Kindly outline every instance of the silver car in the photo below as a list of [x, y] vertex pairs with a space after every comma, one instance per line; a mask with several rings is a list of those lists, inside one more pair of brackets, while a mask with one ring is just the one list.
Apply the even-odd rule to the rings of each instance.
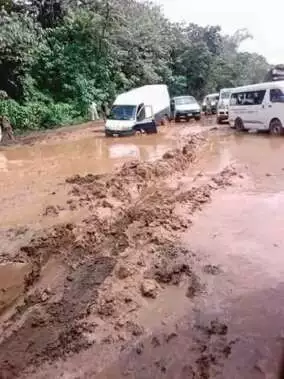
[[193, 96], [178, 96], [180, 97], [175, 97], [171, 100], [171, 104], [172, 118], [176, 121], [174, 122], [179, 122], [183, 119], [187, 121], [189, 121], [192, 117], [196, 120], [200, 120], [201, 114], [201, 107]]

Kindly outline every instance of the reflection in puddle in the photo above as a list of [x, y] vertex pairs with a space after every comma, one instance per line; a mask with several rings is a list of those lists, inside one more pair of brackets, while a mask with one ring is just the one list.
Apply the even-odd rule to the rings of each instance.
[[110, 159], [121, 158], [131, 158], [140, 159], [140, 151], [138, 147], [134, 145], [130, 145], [116, 144], [118, 145], [113, 145], [109, 146], [109, 157]]
[[0, 173], [2, 172], [6, 172], [8, 171], [8, 167], [7, 162], [8, 164], [8, 159], [6, 157], [3, 153], [0, 153]]

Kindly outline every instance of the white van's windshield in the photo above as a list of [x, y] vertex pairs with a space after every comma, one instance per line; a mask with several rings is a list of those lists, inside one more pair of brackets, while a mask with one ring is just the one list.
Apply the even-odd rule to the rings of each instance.
[[108, 119], [113, 120], [135, 120], [136, 110], [136, 106], [130, 105], [116, 105], [114, 106], [113, 106], [110, 112]]
[[229, 91], [225, 91], [227, 92], [221, 92], [221, 99], [229, 99], [231, 92]]
[[186, 96], [184, 97], [176, 98], [175, 100], [175, 104], [178, 105], [183, 105], [192, 104], [196, 103], [196, 99], [195, 101], [194, 97], [190, 96]]
[[218, 101], [219, 99], [219, 95], [208, 95], [207, 97], [209, 101]]

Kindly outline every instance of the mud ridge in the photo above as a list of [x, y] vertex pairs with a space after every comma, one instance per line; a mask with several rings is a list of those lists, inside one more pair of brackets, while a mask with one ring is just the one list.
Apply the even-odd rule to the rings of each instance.
[[192, 136], [181, 149], [176, 149], [165, 153], [163, 157], [154, 162], [133, 161], [125, 164], [118, 171], [113, 174], [105, 175], [94, 175], [90, 174], [83, 176], [77, 175], [66, 179], [66, 182], [73, 185], [69, 195], [73, 197], [68, 202], [74, 204], [81, 206], [100, 203], [104, 205], [106, 199], [115, 199], [124, 204], [138, 197], [142, 190], [148, 187], [158, 180], [170, 176], [174, 173], [182, 171], [190, 166], [194, 162], [197, 152], [206, 145], [206, 137], [210, 132], [206, 132]]

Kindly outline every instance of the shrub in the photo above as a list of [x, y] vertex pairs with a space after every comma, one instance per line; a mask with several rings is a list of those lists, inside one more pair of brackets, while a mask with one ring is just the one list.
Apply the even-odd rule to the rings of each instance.
[[18, 131], [31, 130], [43, 128], [48, 128], [71, 123], [79, 116], [72, 105], [64, 103], [50, 103], [46, 104], [41, 102], [35, 102], [27, 103], [22, 105], [14, 100], [8, 99], [10, 100], [0, 100], [0, 114], [6, 115], [10, 120], [13, 127]]
[[52, 103], [46, 106], [45, 106], [43, 114], [41, 116], [41, 126], [45, 128], [46, 128], [63, 125], [73, 123], [79, 116], [79, 115], [76, 111], [72, 105], [64, 103]]

